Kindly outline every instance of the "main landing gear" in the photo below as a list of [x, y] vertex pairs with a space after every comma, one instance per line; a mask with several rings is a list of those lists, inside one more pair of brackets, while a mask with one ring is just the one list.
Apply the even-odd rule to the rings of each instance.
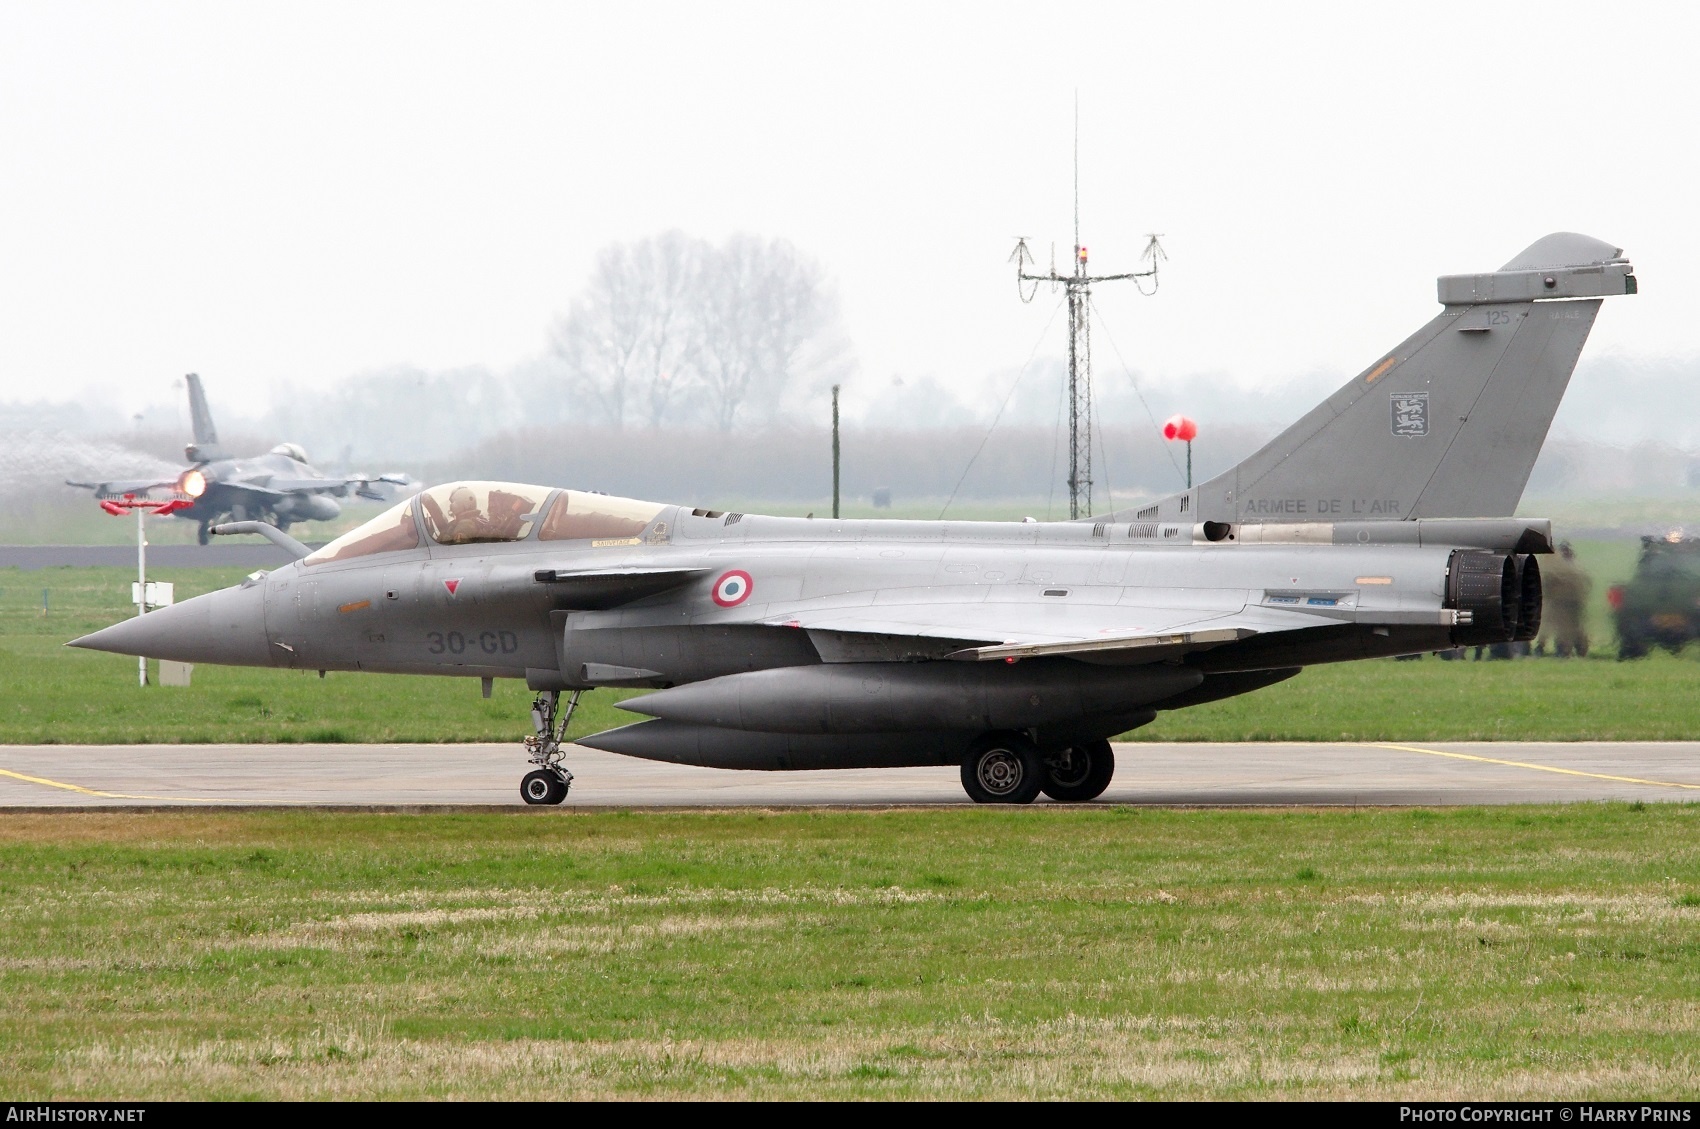
[[1018, 732], [991, 732], [977, 739], [970, 747], [961, 767], [961, 781], [970, 798], [978, 803], [1028, 804], [1042, 792], [1061, 802], [1083, 802], [1099, 797], [1108, 786], [1114, 774], [1114, 757], [1108, 740], [1088, 741], [1050, 752], [1041, 752], [1031, 739]]
[[1080, 743], [1061, 749], [1044, 757], [1047, 771], [1041, 790], [1058, 802], [1083, 802], [1095, 799], [1103, 793], [1111, 782], [1115, 769], [1114, 754], [1107, 738]]
[[530, 805], [559, 805], [567, 797], [573, 775], [562, 763], [562, 745], [568, 725], [578, 705], [582, 691], [573, 691], [563, 711], [560, 707], [560, 694], [556, 690], [538, 694], [534, 701], [531, 712], [535, 733], [524, 740], [529, 761], [538, 767], [522, 779], [520, 791], [524, 802]]

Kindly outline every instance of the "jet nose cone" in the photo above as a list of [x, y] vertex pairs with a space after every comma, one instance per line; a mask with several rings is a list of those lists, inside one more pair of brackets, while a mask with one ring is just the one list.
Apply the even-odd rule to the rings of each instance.
[[246, 588], [230, 588], [197, 597], [123, 622], [68, 642], [68, 646], [121, 654], [178, 661], [239, 665], [271, 665], [264, 622], [263, 585]]
[[124, 621], [69, 642], [69, 646], [114, 653], [184, 661], [198, 661], [202, 656], [184, 653], [203, 650], [210, 631], [210, 598], [201, 596]]

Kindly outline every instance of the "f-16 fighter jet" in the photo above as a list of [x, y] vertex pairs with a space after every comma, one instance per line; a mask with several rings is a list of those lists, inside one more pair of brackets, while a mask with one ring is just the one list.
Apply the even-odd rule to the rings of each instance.
[[1535, 637], [1542, 609], [1539, 554], [1552, 552], [1550, 522], [1511, 517], [1604, 295], [1635, 293], [1633, 270], [1617, 248], [1577, 234], [1546, 236], [1496, 272], [1439, 279], [1440, 313], [1244, 463], [1207, 483], [1133, 510], [1070, 523], [799, 519], [710, 511], [540, 486], [469, 480], [428, 490], [287, 567], [74, 640], [73, 646], [192, 662], [524, 679], [535, 692], [526, 803], [561, 803], [571, 781], [561, 740], [580, 691], [603, 686], [655, 688], [622, 704], [647, 719], [580, 740], [582, 746], [697, 766], [774, 770], [959, 764], [964, 788], [976, 802], [1087, 801], [1103, 793], [1115, 770], [1109, 738], [1152, 721], [1157, 713], [1245, 693], [1297, 675], [1304, 666]]
[[351, 488], [360, 497], [382, 502], [386, 497], [373, 484], [409, 485], [406, 475], [326, 477], [312, 467], [302, 447], [294, 443], [281, 443], [262, 456], [230, 458], [221, 447], [198, 374], [186, 375], [194, 440], [185, 447], [185, 457], [193, 464], [170, 480], [124, 480], [100, 482], [67, 481], [67, 485], [95, 490], [98, 499], [113, 499], [129, 495], [146, 495], [155, 490], [169, 490], [193, 503], [175, 512], [177, 517], [199, 522], [199, 542], [208, 544], [210, 527], [221, 520], [260, 521], [285, 531], [294, 521], [332, 521], [342, 512], [336, 498], [347, 496]]

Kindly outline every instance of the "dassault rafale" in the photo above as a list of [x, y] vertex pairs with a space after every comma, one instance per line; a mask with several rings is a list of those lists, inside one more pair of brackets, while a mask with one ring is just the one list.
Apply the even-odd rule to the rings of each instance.
[[94, 490], [98, 500], [111, 500], [127, 495], [144, 496], [155, 490], [168, 490], [192, 504], [175, 511], [175, 516], [199, 523], [198, 542], [208, 545], [211, 526], [223, 520], [258, 520], [285, 531], [293, 522], [334, 520], [342, 511], [336, 498], [347, 496], [351, 487], [357, 496], [376, 501], [387, 500], [377, 485], [409, 486], [410, 480], [404, 475], [328, 477], [313, 468], [300, 444], [282, 442], [263, 455], [239, 458], [227, 455], [220, 444], [199, 375], [191, 373], [185, 377], [191, 413], [193, 441], [185, 447], [185, 456], [191, 465], [169, 480], [146, 479], [93, 482], [67, 481], [67, 485]]
[[1204, 484], [1131, 510], [1063, 523], [783, 518], [669, 505], [541, 486], [469, 480], [430, 488], [312, 553], [273, 527], [240, 522], [219, 532], [259, 532], [297, 553], [293, 564], [75, 640], [71, 646], [190, 662], [467, 676], [522, 679], [536, 692], [522, 795], [529, 804], [561, 803], [572, 779], [564, 730], [581, 691], [595, 687], [654, 688], [621, 706], [647, 719], [580, 739], [588, 748], [691, 765], [773, 770], [954, 765], [976, 802], [1087, 801], [1103, 793], [1115, 769], [1109, 738], [1152, 721], [1158, 713], [1246, 693], [1294, 676], [1307, 666], [1535, 637], [1542, 609], [1539, 555], [1552, 552], [1551, 522], [1512, 516], [1604, 296], [1636, 293], [1637, 280], [1619, 248], [1563, 232], [1541, 239], [1497, 271], [1439, 278], [1440, 313], [1243, 463]]

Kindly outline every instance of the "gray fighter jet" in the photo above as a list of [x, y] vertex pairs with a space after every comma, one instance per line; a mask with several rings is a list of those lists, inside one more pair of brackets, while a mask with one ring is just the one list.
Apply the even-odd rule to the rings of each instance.
[[1496, 272], [1440, 279], [1441, 313], [1240, 466], [1208, 483], [1130, 511], [1071, 523], [795, 519], [693, 509], [547, 487], [476, 481], [434, 487], [311, 554], [274, 528], [259, 530], [300, 555], [294, 564], [73, 641], [74, 646], [192, 662], [470, 676], [523, 679], [536, 691], [525, 801], [559, 804], [570, 783], [561, 737], [581, 690], [602, 685], [657, 689], [622, 706], [650, 719], [585, 738], [579, 744], [638, 757], [726, 768], [785, 770], [955, 764], [976, 802], [1086, 801], [1104, 792], [1114, 768], [1109, 738], [1172, 710], [1244, 693], [1290, 678], [1308, 665], [1535, 637], [1541, 613], [1539, 554], [1553, 551], [1549, 522], [1511, 517], [1604, 295], [1635, 293], [1633, 270], [1618, 249], [1581, 235], [1548, 235]]
[[67, 481], [67, 485], [94, 490], [98, 499], [114, 499], [129, 495], [145, 496], [156, 490], [167, 490], [191, 500], [193, 504], [175, 512], [177, 517], [199, 522], [199, 543], [208, 544], [211, 525], [227, 519], [239, 522], [256, 520], [286, 531], [294, 521], [332, 520], [342, 512], [336, 498], [347, 497], [351, 489], [359, 497], [382, 502], [387, 497], [377, 489], [378, 484], [407, 485], [410, 480], [404, 475], [327, 477], [312, 467], [301, 445], [282, 442], [264, 455], [233, 459], [222, 450], [198, 374], [186, 375], [194, 441], [185, 447], [185, 457], [193, 464], [170, 480]]

